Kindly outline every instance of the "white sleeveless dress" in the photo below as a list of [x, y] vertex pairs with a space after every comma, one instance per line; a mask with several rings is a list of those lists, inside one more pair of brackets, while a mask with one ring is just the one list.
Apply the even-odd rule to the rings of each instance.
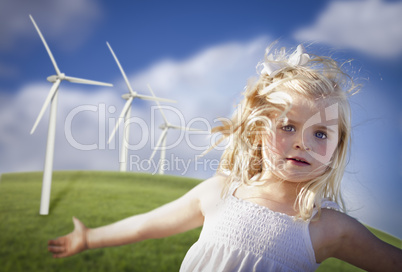
[[[320, 266], [316, 262], [309, 232], [309, 222], [281, 213], [275, 212], [266, 207], [237, 198], [233, 194], [238, 185], [230, 190], [230, 194], [217, 205], [213, 211], [206, 212], [203, 228], [198, 241], [188, 251], [182, 263], [180, 271], [187, 272], [201, 271], [206, 272], [239, 271], [314, 271]], [[330, 208], [339, 209], [337, 203], [326, 201], [322, 203], [322, 208]]]

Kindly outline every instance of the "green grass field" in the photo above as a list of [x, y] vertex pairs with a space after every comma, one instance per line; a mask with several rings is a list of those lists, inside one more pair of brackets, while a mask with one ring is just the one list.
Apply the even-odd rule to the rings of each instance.
[[[199, 180], [179, 177], [132, 173], [71, 171], [53, 173], [52, 191], [50, 205], [50, 213], [47, 217], [39, 215], [39, 211], [42, 177], [42, 173], [26, 173], [2, 174], [0, 182], [0, 271], [178, 271], [181, 262], [188, 248], [197, 240], [200, 229], [195, 230], [168, 238], [146, 241], [136, 244], [113, 248], [91, 250], [66, 259], [53, 259], [47, 251], [47, 240], [70, 232], [73, 227], [71, 219], [73, 215], [81, 220], [89, 227], [95, 227], [113, 222], [132, 215], [148, 211], [172, 200], [180, 196], [200, 182]], [[319, 271], [359, 271], [358, 269], [337, 260], [329, 260], [320, 266]], [[400, 240], [376, 230], [371, 230], [379, 237], [397, 246], [402, 245]]]

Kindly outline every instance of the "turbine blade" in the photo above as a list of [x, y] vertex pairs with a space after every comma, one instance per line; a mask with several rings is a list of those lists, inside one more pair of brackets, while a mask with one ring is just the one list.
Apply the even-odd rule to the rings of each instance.
[[93, 85], [107, 86], [112, 87], [113, 85], [109, 83], [107, 83], [96, 81], [84, 79], [73, 77], [67, 76], [66, 75], [64, 79], [68, 81], [73, 83], [77, 83]]
[[165, 102], [175, 103], [178, 102], [170, 99], [161, 98], [154, 96], [150, 96], [142, 95], [136, 94], [138, 95], [134, 95], [137, 97], [144, 100], [160, 101]]
[[167, 131], [169, 129], [165, 128], [162, 132], [162, 133], [159, 138], [156, 146], [155, 147], [155, 148], [149, 160], [152, 160], [154, 156], [156, 153], [158, 147], [160, 147], [160, 145], [163, 140], [166, 137]]
[[114, 129], [112, 133], [109, 138], [108, 143], [109, 144], [114, 136], [118, 128], [121, 121], [125, 116], [128, 110], [131, 105], [131, 103], [133, 99], [133, 97], [130, 97], [127, 101], [120, 115], [118, 120], [117, 121]]
[[186, 127], [182, 127], [173, 125], [169, 125], [170, 128], [180, 130], [187, 130], [187, 128]]
[[162, 149], [164, 149], [165, 151], [166, 147], [166, 138], [168, 129], [166, 129], [166, 132], [163, 138], [162, 143]]
[[188, 131], [204, 131], [204, 130], [192, 128], [187, 128]]
[[[155, 148], [152, 153], [149, 159], [150, 162], [152, 160], [156, 153], [157, 149]], [[159, 141], [158, 140], [158, 142], [159, 142]]]
[[112, 48], [108, 42], [106, 42], [119, 68], [122, 74], [128, 88], [131, 94], [134, 95], [135, 93], [132, 89], [127, 77], [119, 61]]
[[[166, 124], [170, 124], [169, 123], [162, 109], [158, 100], [156, 100], [157, 105], [159, 109]], [[156, 97], [150, 85], [148, 83], [147, 87], [148, 85], [148, 88], [150, 91], [153, 97]]]
[[172, 125], [171, 125], [168, 127], [175, 129], [187, 131], [201, 131], [203, 130], [187, 127], [183, 127]]
[[31, 15], [29, 15], [31, 20], [39, 35], [45, 47], [50, 58], [52, 62], [54, 67], [57, 74], [58, 75], [60, 75], [60, 71], [53, 56], [51, 51], [50, 50], [46, 41], [39, 28]]
[[47, 107], [51, 101], [57, 91], [61, 81], [60, 79], [57, 79], [54, 83], [47, 96], [39, 114], [31, 131], [30, 134], [33, 134], [43, 115]]

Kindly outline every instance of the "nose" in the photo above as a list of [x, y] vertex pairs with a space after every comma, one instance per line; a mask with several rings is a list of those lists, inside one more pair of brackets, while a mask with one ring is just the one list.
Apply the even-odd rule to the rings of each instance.
[[310, 151], [311, 149], [304, 141], [302, 136], [300, 132], [299, 135], [295, 135], [295, 140], [293, 144], [293, 148], [297, 150], [301, 150]]
[[312, 150], [309, 148], [311, 147], [305, 146], [302, 144], [295, 144], [294, 147], [294, 149], [299, 150], [303, 150], [308, 151]]

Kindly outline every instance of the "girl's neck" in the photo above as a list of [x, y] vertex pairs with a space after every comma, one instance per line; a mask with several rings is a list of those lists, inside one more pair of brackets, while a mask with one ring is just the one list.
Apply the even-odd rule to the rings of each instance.
[[258, 195], [254, 196], [263, 198], [264, 197], [272, 201], [279, 203], [285, 204], [289, 204], [293, 205], [300, 191], [305, 183], [296, 182], [292, 182], [285, 180], [279, 178], [272, 173], [268, 172], [269, 173], [262, 173], [257, 179], [261, 182], [258, 182], [259, 185], [252, 186], [256, 190], [252, 190]]
[[275, 212], [278, 212], [286, 214], [290, 216], [294, 216], [298, 214], [298, 210], [294, 206], [296, 200], [297, 194], [296, 189], [292, 186], [285, 185], [288, 182], [280, 181], [276, 181], [272, 179], [263, 179], [257, 184], [253, 184], [249, 186], [245, 185], [241, 186], [235, 191], [234, 195], [238, 198], [251, 202], [255, 203], [261, 206], [264, 206]]

